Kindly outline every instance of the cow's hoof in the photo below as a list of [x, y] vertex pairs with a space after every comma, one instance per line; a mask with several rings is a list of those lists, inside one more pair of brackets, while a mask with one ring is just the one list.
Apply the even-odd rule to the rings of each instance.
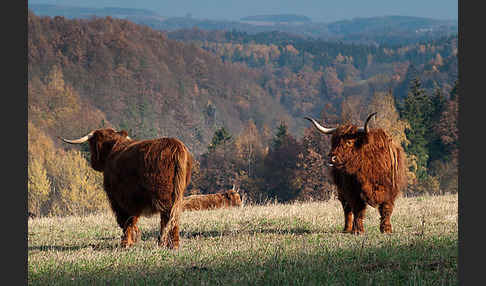
[[353, 230], [351, 233], [354, 235], [363, 235], [364, 234], [364, 230]]
[[121, 245], [122, 248], [130, 248], [133, 244], [133, 242], [128, 242], [130, 241], [123, 240], [120, 245]]
[[163, 247], [167, 248], [171, 250], [177, 250], [179, 247], [179, 242], [178, 240], [176, 241], [169, 239], [164, 239], [166, 240], [162, 241], [160, 234], [158, 237], [158, 245], [159, 247]]
[[384, 234], [391, 234], [392, 232], [392, 227], [390, 226], [386, 226], [384, 227], [380, 227], [380, 232]]

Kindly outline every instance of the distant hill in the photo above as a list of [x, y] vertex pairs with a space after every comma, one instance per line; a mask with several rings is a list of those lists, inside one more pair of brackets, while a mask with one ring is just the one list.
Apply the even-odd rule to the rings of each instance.
[[329, 31], [336, 34], [355, 34], [360, 33], [383, 32], [394, 30], [418, 32], [431, 31], [435, 29], [446, 28], [452, 28], [458, 24], [451, 20], [439, 20], [419, 17], [399, 16], [384, 16], [382, 17], [360, 18], [355, 18], [351, 20], [344, 20], [331, 23], [328, 26]]
[[275, 15], [264, 15], [250, 16], [239, 19], [244, 22], [248, 22], [252, 23], [257, 22], [278, 23], [308, 23], [312, 22], [310, 18], [305, 16], [292, 14], [279, 14]]
[[381, 16], [383, 17], [360, 18], [355, 18], [351, 20], [344, 20], [331, 23], [326, 26], [330, 34], [351, 41], [362, 42], [368, 39], [374, 39], [378, 44], [391, 43], [395, 43], [400, 44], [409, 40], [422, 40], [427, 38], [427, 36], [431, 38], [456, 34], [458, 30], [457, 21], [449, 20], [440, 20], [420, 17], [398, 16]]
[[108, 16], [118, 18], [142, 17], [151, 18], [156, 18], [160, 20], [166, 19], [160, 16], [156, 13], [152, 11], [143, 9], [113, 7], [98, 8], [65, 6], [61, 5], [41, 4], [29, 4], [29, 8], [37, 15], [42, 16], [62, 16], [68, 18], [87, 18], [95, 16], [100, 17], [104, 17]]
[[396, 45], [407, 44], [436, 39], [446, 36], [457, 34], [458, 30], [457, 20], [438, 20], [418, 17], [398, 16], [389, 16], [365, 18], [357, 18], [329, 23], [317, 22], [312, 22], [310, 18], [302, 15], [286, 14], [248, 16], [235, 21], [204, 19], [198, 19], [190, 17], [166, 17], [149, 10], [109, 7], [111, 8], [87, 8], [55, 5], [35, 4], [29, 4], [29, 9], [37, 15], [42, 16], [63, 16], [67, 18], [86, 18], [94, 16], [101, 17], [109, 16], [115, 18], [127, 19], [136, 23], [145, 25], [157, 30], [172, 31], [183, 29], [190, 29], [195, 27], [205, 30], [239, 31], [254, 34], [263, 32], [278, 31], [290, 34], [321, 39], [329, 41], [338, 41], [346, 43], [353, 43], [373, 45]]

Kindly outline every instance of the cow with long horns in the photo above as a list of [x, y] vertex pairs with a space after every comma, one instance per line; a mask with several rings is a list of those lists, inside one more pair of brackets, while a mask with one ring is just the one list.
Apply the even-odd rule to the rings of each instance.
[[136, 224], [141, 215], [149, 216], [160, 213], [160, 224], [159, 245], [174, 249], [179, 248], [179, 219], [182, 208], [183, 194], [190, 181], [192, 164], [192, 156], [185, 145], [177, 139], [171, 138], [163, 138], [147, 140], [134, 140], [129, 137], [126, 131], [117, 131], [111, 128], [93, 130], [84, 137], [73, 140], [62, 139], [65, 143], [78, 144], [89, 141], [91, 167], [96, 171], [103, 172], [103, 185], [118, 224], [122, 230], [121, 246], [128, 247], [132, 245], [140, 238], [141, 233]]
[[338, 198], [342, 205], [344, 212], [344, 227], [343, 232], [347, 233], [360, 234], [364, 233], [363, 221], [367, 205], [378, 208], [380, 216], [380, 232], [385, 233], [392, 233], [392, 227], [390, 219], [394, 208], [394, 201], [406, 184], [405, 159], [402, 147], [393, 143], [390, 137], [380, 128], [370, 130], [368, 124], [371, 118], [376, 115], [376, 111], [368, 116], [363, 127], [358, 127], [352, 124], [346, 124], [332, 128], [326, 128], [310, 117], [306, 117], [321, 134], [331, 135], [331, 149], [328, 155], [331, 176], [337, 187]]

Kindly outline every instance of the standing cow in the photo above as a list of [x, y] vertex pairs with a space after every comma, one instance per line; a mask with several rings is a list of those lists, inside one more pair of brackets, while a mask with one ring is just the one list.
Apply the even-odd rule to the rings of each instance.
[[132, 140], [124, 130], [118, 132], [111, 128], [94, 130], [82, 138], [74, 140], [61, 139], [65, 142], [72, 144], [78, 144], [88, 141], [90, 147], [91, 165], [94, 170], [103, 172], [104, 176], [103, 185], [118, 224], [123, 230], [121, 242], [122, 247], [128, 247], [132, 245], [139, 239], [141, 234], [136, 224], [141, 215], [149, 216], [160, 212], [160, 226], [159, 245], [174, 249], [179, 248], [179, 219], [182, 208], [183, 194], [190, 181], [192, 162], [192, 156], [185, 145], [179, 140], [172, 138], [164, 138], [148, 140]]
[[351, 124], [347, 124], [332, 128], [323, 127], [314, 119], [306, 117], [320, 133], [331, 135], [331, 150], [328, 155], [331, 176], [337, 187], [338, 197], [343, 207], [345, 220], [343, 232], [347, 233], [360, 234], [364, 233], [363, 221], [367, 204], [379, 210], [380, 216], [380, 232], [385, 233], [392, 233], [390, 218], [394, 208], [394, 202], [397, 196], [406, 184], [405, 159], [403, 149], [392, 142], [391, 138], [381, 129], [368, 130], [368, 122], [377, 112], [368, 115], [363, 128]]

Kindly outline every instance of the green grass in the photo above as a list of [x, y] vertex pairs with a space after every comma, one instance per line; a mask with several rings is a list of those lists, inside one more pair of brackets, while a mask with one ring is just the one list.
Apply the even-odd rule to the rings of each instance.
[[28, 219], [28, 283], [32, 285], [42, 284], [57, 285], [73, 284], [104, 285], [276, 285], [457, 285], [458, 231], [458, 195], [449, 195], [436, 197], [398, 198], [392, 220], [394, 234], [384, 235], [379, 232], [379, 216], [377, 210], [369, 207], [365, 221], [365, 235], [359, 236], [339, 233], [343, 226], [343, 214], [338, 201], [279, 204], [183, 213], [181, 217], [181, 248], [176, 251], [159, 248], [156, 243], [159, 227], [157, 216], [140, 219], [139, 226], [142, 231], [142, 240], [130, 249], [119, 248], [121, 231], [111, 213], [78, 217]]

